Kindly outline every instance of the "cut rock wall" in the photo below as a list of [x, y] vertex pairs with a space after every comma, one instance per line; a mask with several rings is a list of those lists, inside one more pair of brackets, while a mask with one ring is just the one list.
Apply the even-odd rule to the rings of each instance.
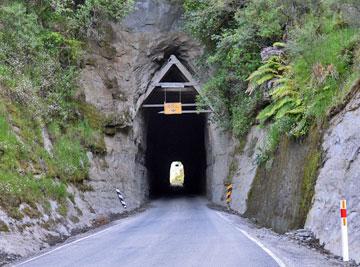
[[305, 228], [313, 232], [326, 249], [337, 255], [341, 255], [341, 241], [339, 203], [342, 198], [346, 198], [348, 205], [348, 216], [350, 257], [360, 263], [360, 174], [359, 170], [360, 162], [360, 81], [358, 81], [347, 100], [347, 104], [339, 108], [341, 111], [331, 119], [324, 133], [323, 127], [312, 128], [307, 138], [299, 141], [287, 139], [282, 140], [277, 151], [272, 159], [265, 165], [256, 165], [256, 158], [259, 151], [263, 146], [266, 135], [266, 129], [260, 129], [256, 126], [252, 127], [246, 138], [240, 142], [229, 133], [220, 130], [210, 123], [207, 129], [207, 143], [211, 144], [207, 152], [208, 167], [207, 172], [209, 198], [212, 202], [225, 207], [225, 186], [228, 182], [233, 184], [232, 201], [229, 208], [244, 216], [252, 219], [260, 225], [270, 228], [281, 233], [294, 229]]
[[[320, 136], [318, 132], [302, 142], [295, 142], [288, 139], [282, 140], [279, 148], [272, 159], [265, 164], [259, 165], [257, 161], [265, 143], [267, 130], [254, 125], [245, 138], [240, 141], [229, 133], [223, 132], [210, 124], [207, 135], [208, 143], [211, 144], [208, 150], [208, 167], [207, 172], [209, 199], [219, 205], [226, 206], [225, 197], [225, 185], [229, 183], [233, 184], [232, 199], [228, 207], [244, 216], [252, 219], [262, 225], [281, 233], [303, 227], [311, 198], [313, 184], [316, 177], [316, 170], [310, 173], [306, 171], [313, 159], [314, 154], [317, 161]], [[309, 190], [306, 183], [309, 183]]]
[[[85, 181], [85, 186], [92, 189], [82, 192], [70, 185], [68, 191], [73, 193], [74, 201], [68, 200], [66, 204], [68, 211], [67, 216], [61, 214], [58, 203], [52, 202], [50, 211], [46, 212], [39, 206], [42, 216], [32, 219], [25, 216], [22, 220], [12, 219], [0, 210], [0, 227], [9, 228], [9, 232], [1, 232], [0, 245], [0, 265], [2, 260], [9, 261], [20, 256], [27, 256], [84, 229], [106, 223], [113, 216], [124, 212], [115, 192], [115, 188], [119, 188], [123, 194], [129, 210], [136, 209], [148, 200], [148, 182], [145, 162], [146, 140], [146, 120], [143, 113], [138, 110], [137, 102], [140, 96], [145, 93], [152, 78], [172, 53], [191, 67], [196, 57], [202, 53], [202, 47], [181, 30], [182, 1], [162, 0], [137, 0], [133, 11], [120, 23], [103, 22], [99, 25], [98, 34], [89, 40], [88, 48], [82, 68], [79, 82], [80, 88], [76, 96], [97, 108], [98, 114], [106, 120], [105, 137], [106, 154], [88, 153], [90, 164], [89, 178]], [[46, 150], [51, 153], [52, 146], [45, 128], [42, 134]]]
[[313, 205], [309, 213], [305, 226], [315, 233], [320, 242], [325, 244], [325, 248], [338, 255], [341, 255], [340, 208], [340, 201], [343, 197], [347, 200], [348, 210], [349, 239], [350, 257], [360, 263], [360, 173], [359, 169], [360, 165], [360, 80], [353, 90], [357, 92], [344, 109], [331, 120], [329, 127], [324, 136], [322, 147], [324, 153], [322, 165], [320, 169], [315, 189], [315, 195], [313, 201]]
[[152, 78], [172, 53], [191, 66], [194, 59], [202, 53], [202, 48], [188, 36], [180, 30], [180, 25], [182, 13], [182, 1], [167, 1], [139, 0], [131, 14], [120, 24], [103, 23], [100, 27], [98, 39], [91, 42], [81, 77], [81, 83], [82, 91], [78, 93], [89, 103], [95, 106], [107, 119], [108, 134], [105, 138], [107, 152], [105, 157], [91, 154], [91, 167], [89, 184], [94, 188], [94, 192], [86, 193], [86, 197], [98, 213], [111, 213], [120, 211], [114, 193], [114, 188], [118, 187], [123, 193], [129, 204], [129, 208], [136, 208], [148, 199], [148, 189], [147, 172], [145, 164], [146, 138], [146, 120], [143, 113], [137, 106], [139, 97], [145, 93]]

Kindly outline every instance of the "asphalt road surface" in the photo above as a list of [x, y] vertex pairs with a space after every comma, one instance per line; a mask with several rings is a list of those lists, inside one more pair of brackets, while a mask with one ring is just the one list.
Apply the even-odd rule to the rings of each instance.
[[197, 198], [179, 198], [177, 199], [163, 199], [152, 202], [151, 206], [147, 211], [128, 218], [117, 221], [113, 226], [81, 238], [73, 242], [62, 245], [47, 252], [17, 265], [30, 267], [69, 266], [100, 266], [109, 267], [113, 266], [126, 267], [168, 266], [172, 267], [179, 266], [183, 267], [192, 266], [222, 266], [226, 267], [237, 266], [252, 267], [279, 266], [271, 252], [257, 244], [239, 229], [224, 219], [220, 212], [207, 208], [205, 199]]

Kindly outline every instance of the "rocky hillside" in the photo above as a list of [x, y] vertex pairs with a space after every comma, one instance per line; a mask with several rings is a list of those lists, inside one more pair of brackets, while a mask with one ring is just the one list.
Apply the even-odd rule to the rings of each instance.
[[360, 262], [360, 238], [359, 173], [356, 168], [360, 163], [360, 42], [359, 25], [360, 7], [357, 0], [290, 1], [276, 0], [179, 1], [173, 0], [116, 0], [71, 1], [53, 0], [46, 1], [4, 0], [0, 4], [0, 264], [20, 257], [27, 256], [81, 231], [104, 224], [124, 212], [114, 191], [118, 187], [124, 194], [129, 210], [137, 209], [148, 200], [149, 184], [146, 156], [147, 121], [139, 106], [153, 76], [173, 54], [197, 73], [197, 77], [202, 83], [203, 97], [197, 101], [209, 104], [214, 111], [207, 121], [205, 141], [207, 156], [207, 197], [214, 203], [225, 206], [225, 185], [231, 182], [234, 186], [231, 209], [261, 225], [282, 233], [303, 227], [311, 230], [326, 248], [340, 256], [339, 199], [348, 199], [351, 258]]
[[[114, 188], [119, 188], [125, 197], [128, 212], [146, 203], [149, 194], [147, 172], [145, 165], [146, 139], [146, 121], [138, 110], [138, 99], [146, 90], [153, 75], [173, 53], [189, 63], [202, 54], [202, 47], [180, 29], [183, 9], [182, 2], [144, 0], [133, 3], [129, 1], [118, 1], [114, 4], [110, 1], [93, 1], [90, 5], [69, 1], [69, 5], [64, 5], [63, 1], [16, 1], [10, 1], [0, 4], [1, 20], [0, 74], [1, 94], [1, 136], [2, 152], [0, 167], [0, 264], [20, 257], [27, 256], [67, 238], [72, 235], [106, 223], [125, 211], [117, 198]], [[121, 16], [131, 11], [120, 23]]]
[[349, 218], [351, 258], [360, 261], [358, 236], [359, 220], [358, 194], [359, 190], [359, 176], [355, 169], [358, 159], [360, 143], [359, 113], [360, 44], [359, 23], [360, 7], [357, 1], [283, 1], [279, 0], [263, 1], [212, 1], [202, 2], [189, 0], [185, 3], [186, 17], [186, 29], [205, 45], [207, 51], [199, 62], [200, 67], [208, 70], [209, 76], [205, 77], [203, 101], [210, 102], [214, 110], [213, 118], [220, 127], [212, 131], [207, 137], [213, 145], [208, 154], [208, 178], [212, 201], [224, 206], [225, 189], [221, 185], [230, 183], [234, 185], [231, 208], [244, 216], [251, 218], [257, 223], [281, 233], [300, 228], [312, 230], [325, 248], [340, 256], [341, 242], [339, 219], [339, 202], [343, 197], [348, 200], [350, 212]]

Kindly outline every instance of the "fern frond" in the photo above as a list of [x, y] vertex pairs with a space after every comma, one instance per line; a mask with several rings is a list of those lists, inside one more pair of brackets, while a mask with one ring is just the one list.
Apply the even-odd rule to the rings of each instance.
[[280, 119], [286, 115], [290, 110], [294, 108], [295, 103], [291, 101], [285, 104], [279, 109], [278, 110], [276, 113], [275, 118], [276, 120]]
[[245, 92], [250, 95], [251, 95], [258, 86], [255, 84], [251, 82], [248, 84], [248, 87], [246, 91]]
[[283, 48], [287, 46], [286, 43], [282, 42], [275, 42], [273, 45], [273, 47], [278, 47]]
[[292, 88], [289, 84], [284, 84], [279, 86], [278, 86], [270, 92], [270, 95], [275, 99], [279, 99], [286, 96], [297, 96], [300, 94]]
[[279, 71], [287, 72], [292, 70], [292, 67], [290, 66], [283, 66], [283, 65], [279, 67], [278, 70]]
[[256, 84], [260, 86], [261, 85], [270, 80], [274, 78], [276, 76], [273, 74], [269, 74], [265, 75], [256, 81]]
[[278, 101], [274, 102], [269, 105], [258, 114], [257, 119], [261, 122], [259, 123], [263, 123], [275, 115], [278, 110], [288, 103], [294, 100], [290, 99], [292, 98], [286, 97]]
[[304, 113], [305, 111], [305, 107], [301, 105], [302, 106], [299, 106], [295, 108], [288, 111], [287, 114], [295, 115]]
[[249, 81], [254, 80], [256, 77], [266, 75], [270, 73], [276, 74], [277, 72], [270, 68], [260, 69], [260, 68], [258, 69], [251, 74], [246, 80]]
[[288, 83], [290, 83], [291, 80], [287, 77], [282, 76], [274, 82], [274, 85], [278, 85]]

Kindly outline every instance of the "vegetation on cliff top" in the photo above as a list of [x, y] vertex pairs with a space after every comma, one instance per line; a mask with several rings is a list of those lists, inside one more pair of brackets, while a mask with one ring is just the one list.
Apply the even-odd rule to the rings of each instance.
[[[80, 183], [87, 178], [89, 165], [86, 151], [90, 150], [97, 154], [105, 151], [101, 123], [93, 123], [92, 112], [94, 108], [75, 99], [74, 95], [76, 91], [78, 74], [82, 64], [82, 57], [87, 38], [96, 38], [98, 23], [106, 19], [118, 20], [128, 11], [132, 4], [133, 0], [119, 0], [115, 1], [103, 0], [76, 1], [68, 0], [36, 0], [32, 1], [18, 0], [5, 0], [0, 3], [0, 204], [11, 216], [21, 218], [18, 208], [21, 203], [26, 203], [36, 210], [36, 203], [46, 205], [49, 198], [62, 202], [68, 197], [66, 186], [68, 182]], [[42, 128], [47, 128], [53, 145], [51, 154], [44, 149]]]
[[[226, 129], [231, 131], [243, 140], [251, 126], [257, 124], [268, 129], [264, 146], [257, 153], [257, 163], [261, 165], [253, 183], [261, 182], [260, 178], [277, 180], [277, 177], [260, 176], [261, 171], [278, 167], [279, 162], [286, 164], [281, 155], [286, 155], [286, 147], [281, 146], [285, 141], [302, 139], [310, 151], [305, 159], [300, 193], [299, 220], [297, 227], [303, 225], [313, 197], [318, 169], [321, 162], [321, 131], [319, 130], [330, 116], [331, 111], [347, 99], [354, 82], [360, 78], [360, 8], [358, 0], [322, 0], [318, 1], [306, 0], [228, 0], [224, 1], [212, 0], [206, 1], [184, 0], [186, 29], [206, 46], [206, 52], [200, 63], [209, 69], [210, 77], [204, 87], [204, 98], [199, 101], [209, 101], [215, 110], [214, 118]], [[254, 192], [254, 186], [249, 194], [249, 200]], [[275, 151], [278, 155], [273, 162]]]
[[220, 1], [215, 0], [205, 1], [186, 0], [184, 5], [187, 30], [205, 44], [207, 48], [205, 57], [201, 62], [212, 70], [211, 79], [205, 84], [204, 93], [206, 100], [210, 101], [216, 113], [215, 117], [223, 127], [231, 130], [240, 137], [244, 136], [253, 124], [258, 123], [269, 126], [268, 142], [259, 157], [259, 162], [265, 162], [276, 149], [281, 136], [286, 135], [296, 138], [306, 135], [312, 124], [323, 121], [332, 107], [340, 102], [349, 91], [353, 83], [360, 75], [360, 40], [358, 16], [360, 12], [357, 0], [338, 1], [334, 0], [311, 1], [259, 0], [236, 1], [238, 0]]

